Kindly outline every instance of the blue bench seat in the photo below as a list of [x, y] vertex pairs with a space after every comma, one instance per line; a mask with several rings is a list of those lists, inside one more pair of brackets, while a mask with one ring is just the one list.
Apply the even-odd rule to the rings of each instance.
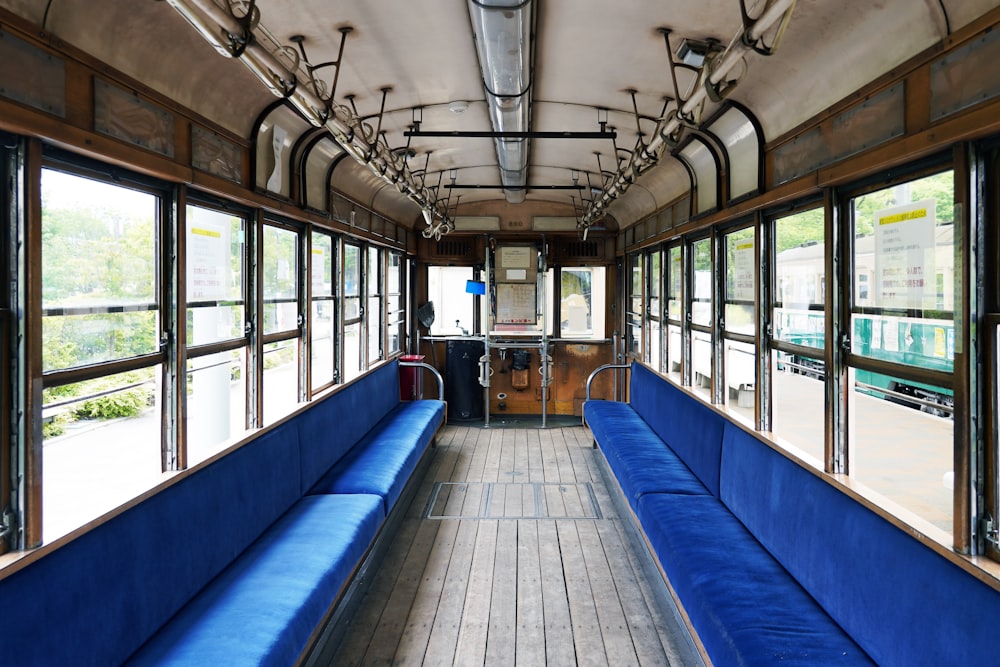
[[722, 502], [713, 496], [652, 493], [639, 498], [637, 515], [655, 552], [664, 555], [660, 562], [709, 655], [718, 665], [872, 665], [872, 661], [729, 511]]
[[[926, 541], [873, 510], [819, 471], [803, 465], [648, 368], [632, 364], [628, 403], [589, 400], [584, 407], [585, 418], [616, 483], [664, 576], [684, 610], [708, 657], [717, 665], [832, 664], [899, 666], [996, 663], [994, 619], [1000, 614], [1000, 591]], [[708, 493], [694, 493], [676, 480], [698, 480]], [[677, 468], [687, 467], [693, 477], [687, 479]]]
[[439, 400], [400, 402], [397, 361], [392, 360], [316, 400], [223, 453], [179, 473], [150, 492], [85, 528], [33, 553], [0, 572], [0, 599], [19, 600], [18, 612], [0, 622], [2, 664], [103, 666], [124, 664], [289, 665], [314, 657], [313, 653], [335, 645], [338, 618], [344, 618], [365, 577], [357, 574], [372, 566], [404, 509], [400, 499], [417, 487], [421, 462], [443, 420], [444, 403]]
[[382, 497], [358, 494], [313, 496], [304, 497], [187, 605], [128, 662], [134, 665], [204, 664], [209, 665], [292, 665], [305, 650], [307, 642], [374, 539], [384, 518]]
[[443, 421], [443, 405], [437, 401], [420, 401], [400, 404], [389, 412], [378, 424], [340, 459], [308, 492], [314, 494], [347, 494], [362, 493], [379, 495], [383, 500], [383, 507], [386, 517], [394, 506], [432, 437]]
[[666, 492], [701, 495], [710, 493], [678, 456], [656, 435], [648, 424], [626, 403], [607, 401], [591, 401], [586, 404], [586, 414], [596, 442], [604, 443], [603, 451], [609, 465], [633, 511], [637, 509], [636, 502], [647, 493]]

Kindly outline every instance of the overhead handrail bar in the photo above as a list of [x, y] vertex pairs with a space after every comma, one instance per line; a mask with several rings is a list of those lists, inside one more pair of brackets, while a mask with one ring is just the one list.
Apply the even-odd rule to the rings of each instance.
[[770, 28], [784, 19], [787, 24], [786, 14], [794, 8], [796, 0], [774, 0], [752, 25], [742, 27], [739, 33], [717, 57], [706, 60], [699, 73], [696, 85], [685, 102], [660, 120], [649, 143], [633, 151], [624, 167], [619, 170], [616, 178], [603, 189], [600, 196], [593, 199], [577, 225], [585, 230], [590, 227], [614, 200], [625, 193], [637, 178], [658, 162], [665, 150], [677, 142], [677, 132], [684, 126], [685, 118], [690, 118], [695, 110], [711, 95], [727, 94], [735, 83], [725, 81], [726, 75], [743, 61], [748, 52], [762, 53], [754, 49], [754, 45]]
[[[169, 4], [185, 18], [222, 55], [240, 60], [277, 96], [288, 100], [313, 126], [325, 128], [348, 154], [420, 207], [429, 226], [433, 226], [438, 234], [450, 231], [454, 226], [446, 211], [441, 210], [436, 194], [417, 181], [402, 157], [393, 153], [350, 108], [322, 98], [314, 86], [298, 85], [300, 79], [308, 82], [313, 78], [309, 71], [299, 72], [310, 65], [301, 63], [298, 52], [294, 47], [281, 45], [259, 23], [259, 11], [251, 4], [251, 14], [242, 18], [234, 14], [235, 0], [226, 0], [226, 6], [221, 6], [212, 0], [168, 0]], [[261, 36], [274, 46], [273, 50], [263, 43]]]

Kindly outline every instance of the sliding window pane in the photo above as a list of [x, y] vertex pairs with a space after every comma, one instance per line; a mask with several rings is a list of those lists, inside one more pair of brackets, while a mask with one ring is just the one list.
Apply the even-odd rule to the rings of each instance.
[[630, 278], [627, 310], [626, 351], [628, 355], [642, 356], [643, 288], [643, 269], [642, 254], [634, 253], [629, 256], [629, 272]]
[[853, 263], [855, 288], [852, 315], [852, 351], [857, 354], [881, 360], [948, 372], [952, 370], [955, 351], [953, 301], [955, 277], [954, 223], [954, 173], [948, 171], [851, 199], [855, 228]]
[[[951, 532], [953, 508], [954, 426], [951, 413], [952, 389], [924, 373], [931, 370], [950, 378], [955, 353], [953, 299], [955, 276], [961, 274], [954, 246], [954, 172], [946, 171], [852, 198], [850, 202], [854, 230], [852, 258], [851, 350], [859, 357], [851, 371], [855, 391], [850, 432], [854, 435], [851, 476], [944, 530]], [[865, 369], [867, 358], [877, 360], [882, 366]]]
[[692, 243], [693, 273], [692, 277], [693, 289], [691, 308], [691, 321], [693, 325], [711, 326], [712, 322], [712, 263], [711, 240], [706, 238]]
[[264, 417], [264, 425], [270, 424], [293, 410], [298, 403], [298, 347], [297, 338], [265, 344], [263, 361], [264, 371], [263, 379]]
[[757, 267], [753, 228], [747, 228], [730, 233], [725, 236], [726, 260], [726, 279], [724, 323], [726, 332], [754, 335], [756, 330], [754, 305]]
[[157, 194], [46, 168], [41, 171], [42, 367], [45, 372], [85, 367], [88, 380], [54, 386], [43, 376], [42, 409], [42, 472], [43, 541], [50, 542], [128, 501], [161, 481], [161, 413], [159, 392], [163, 379], [162, 367], [157, 364], [124, 373], [108, 373], [101, 363], [157, 353], [160, 349], [158, 230], [162, 202]]
[[188, 464], [192, 465], [209, 457], [246, 432], [246, 352], [244, 348], [201, 356], [188, 360], [187, 385], [187, 430]]
[[295, 231], [265, 224], [263, 234], [263, 263], [262, 277], [264, 296], [264, 334], [294, 330], [298, 328], [298, 235]]
[[239, 217], [189, 204], [186, 210], [187, 219], [186, 248], [187, 282], [186, 280], [188, 345], [199, 345], [234, 339], [244, 335], [245, 290], [244, 269], [244, 237], [245, 221]]
[[157, 231], [159, 198], [153, 194], [49, 169], [42, 169], [42, 370], [59, 370], [153, 353], [159, 350]]
[[822, 468], [824, 455], [825, 394], [822, 360], [775, 351], [771, 360], [772, 390], [772, 430], [778, 437], [808, 454], [817, 468]]
[[675, 245], [668, 248], [666, 260], [664, 268], [666, 272], [664, 284], [666, 293], [667, 305], [666, 317], [668, 321], [666, 341], [667, 355], [667, 374], [680, 383], [681, 378], [680, 373], [682, 361], [682, 346], [681, 331], [683, 270], [682, 261], [682, 249], [680, 245]]
[[360, 318], [361, 308], [361, 247], [350, 244], [344, 244], [344, 265], [343, 269], [344, 287], [344, 318], [346, 322]]
[[360, 375], [361, 371], [361, 324], [358, 322], [344, 327], [343, 351], [344, 359], [344, 381], [348, 381]]
[[405, 308], [402, 295], [403, 275], [405, 264], [402, 254], [397, 252], [388, 252], [388, 266], [386, 280], [386, 303], [387, 321], [386, 325], [387, 341], [387, 354], [390, 355], [401, 351], [405, 324]]
[[647, 303], [646, 314], [648, 338], [646, 342], [646, 358], [649, 365], [655, 369], [661, 370], [661, 352], [663, 347], [661, 321], [661, 253], [658, 249], [650, 254], [648, 263], [649, 273], [647, 280]]
[[43, 486], [43, 541], [47, 543], [116, 508], [148, 490], [163, 480], [161, 469], [161, 406], [159, 389], [162, 376], [162, 367], [158, 365], [136, 371], [117, 374], [48, 389], [43, 394], [43, 433], [46, 437], [42, 450]]
[[[954, 423], [946, 411], [924, 406], [873, 389], [891, 383], [892, 379], [858, 370], [852, 372], [855, 378], [853, 433], [855, 442], [851, 476], [950, 534], [953, 524], [954, 447]], [[939, 387], [925, 387], [926, 391], [943, 395], [951, 392]]]
[[809, 347], [823, 348], [825, 329], [825, 257], [824, 252], [825, 240], [823, 209], [817, 208], [776, 219], [774, 223], [776, 281], [774, 295], [773, 329], [775, 339]]
[[367, 287], [366, 325], [368, 334], [367, 349], [367, 363], [370, 365], [382, 358], [383, 318], [381, 249], [370, 245], [368, 249], [365, 280]]
[[310, 355], [311, 361], [311, 380], [313, 391], [334, 382], [335, 365], [334, 346], [334, 307], [333, 238], [325, 233], [312, 233], [310, 272], [311, 302], [311, 319], [310, 323], [311, 339]]

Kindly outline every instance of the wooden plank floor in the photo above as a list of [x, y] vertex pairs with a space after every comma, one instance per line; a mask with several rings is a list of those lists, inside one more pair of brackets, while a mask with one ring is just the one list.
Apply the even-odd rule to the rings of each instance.
[[439, 435], [425, 479], [354, 618], [331, 665], [699, 665], [691, 643], [659, 586], [649, 584], [604, 483], [588, 432], [581, 427], [547, 429], [446, 426]]

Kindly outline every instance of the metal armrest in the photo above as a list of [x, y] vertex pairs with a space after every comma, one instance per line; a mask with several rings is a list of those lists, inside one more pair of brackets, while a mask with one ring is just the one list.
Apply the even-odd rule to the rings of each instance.
[[590, 401], [591, 388], [591, 384], [598, 374], [605, 370], [612, 369], [626, 369], [630, 368], [630, 364], [606, 364], [597, 368], [591, 373], [586, 382], [586, 401]]
[[444, 388], [443, 379], [438, 370], [429, 364], [422, 362], [399, 361], [399, 367], [420, 367], [431, 371], [436, 379], [438, 387], [438, 400], [444, 402]]

